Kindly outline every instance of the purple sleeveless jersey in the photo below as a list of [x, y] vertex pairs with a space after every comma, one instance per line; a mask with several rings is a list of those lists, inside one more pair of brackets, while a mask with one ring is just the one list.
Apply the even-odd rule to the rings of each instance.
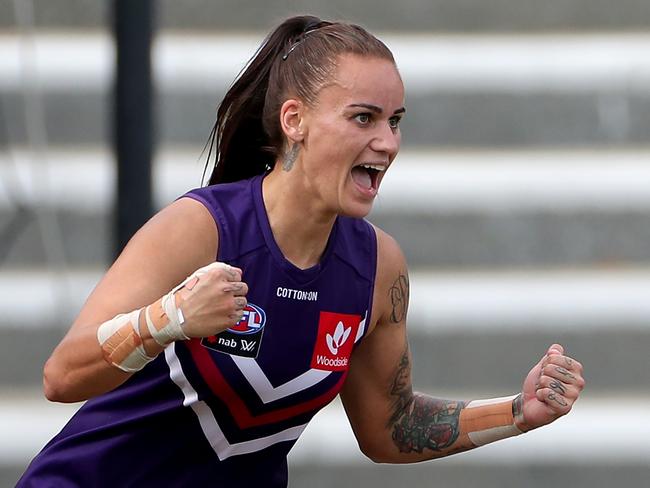
[[287, 454], [314, 414], [336, 396], [345, 381], [350, 356], [365, 334], [371, 308], [376, 266], [376, 234], [365, 220], [338, 217], [320, 264], [302, 271], [286, 260], [274, 240], [262, 199], [262, 175], [249, 180], [194, 190], [185, 195], [204, 204], [214, 217], [219, 231], [219, 250], [217, 259], [243, 269], [243, 280], [249, 285], [248, 304], [243, 319], [230, 329], [214, 337], [177, 342], [116, 390], [87, 401], [57, 436], [51, 440], [29, 466], [18, 487], [102, 487], [153, 486], [282, 487], [287, 486]]

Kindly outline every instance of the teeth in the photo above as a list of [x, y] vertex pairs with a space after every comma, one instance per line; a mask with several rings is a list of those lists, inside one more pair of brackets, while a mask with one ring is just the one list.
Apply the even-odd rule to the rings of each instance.
[[385, 171], [386, 168], [382, 165], [366, 164], [362, 164], [361, 166], [368, 169], [372, 169], [378, 171]]

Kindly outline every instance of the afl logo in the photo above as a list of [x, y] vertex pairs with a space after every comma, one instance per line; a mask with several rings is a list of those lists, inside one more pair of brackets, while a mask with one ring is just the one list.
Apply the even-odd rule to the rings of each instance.
[[242, 319], [234, 326], [228, 329], [228, 331], [238, 334], [242, 334], [244, 335], [257, 333], [257, 332], [261, 331], [265, 324], [266, 318], [264, 310], [257, 306], [251, 303], [248, 303], [244, 310]]

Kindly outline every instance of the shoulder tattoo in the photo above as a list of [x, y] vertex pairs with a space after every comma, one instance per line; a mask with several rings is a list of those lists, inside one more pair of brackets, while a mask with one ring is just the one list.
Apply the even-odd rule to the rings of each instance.
[[405, 319], [408, 307], [409, 295], [409, 281], [407, 275], [400, 272], [398, 277], [389, 289], [389, 295], [392, 309], [390, 319], [392, 323], [400, 323]]

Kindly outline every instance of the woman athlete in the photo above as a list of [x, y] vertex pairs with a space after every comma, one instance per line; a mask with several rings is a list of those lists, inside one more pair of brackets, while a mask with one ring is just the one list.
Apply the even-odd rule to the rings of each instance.
[[208, 187], [193, 190], [159, 212], [135, 235], [89, 297], [70, 330], [44, 366], [44, 388], [47, 399], [60, 402], [88, 401], [31, 463], [18, 487], [186, 486], [277, 487], [287, 486], [287, 453], [314, 414], [339, 394], [361, 450], [375, 462], [410, 463], [450, 455], [543, 426], [569, 412], [584, 386], [581, 363], [565, 355], [561, 345], [551, 345], [524, 380], [522, 390], [510, 397], [465, 401], [439, 399], [413, 392], [406, 324], [409, 290], [408, 270], [401, 249], [392, 237], [365, 221], [384, 177], [400, 148], [400, 122], [405, 113], [403, 84], [391, 52], [382, 42], [358, 26], [305, 16], [289, 18], [270, 34], [221, 102], [211, 140], [217, 158]]

